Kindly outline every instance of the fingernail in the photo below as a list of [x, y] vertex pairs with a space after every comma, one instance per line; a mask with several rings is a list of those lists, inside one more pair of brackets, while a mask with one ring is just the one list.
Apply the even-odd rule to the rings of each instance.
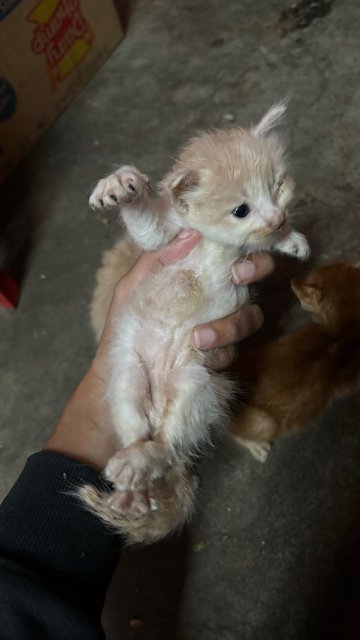
[[233, 277], [234, 281], [238, 284], [246, 284], [252, 280], [256, 272], [256, 268], [254, 263], [250, 260], [246, 260], [242, 262], [235, 263], [232, 268]]
[[182, 229], [182, 231], [178, 234], [177, 238], [180, 239], [184, 239], [194, 234], [194, 230], [192, 229]]
[[202, 349], [207, 349], [211, 348], [214, 344], [217, 336], [215, 331], [209, 328], [205, 327], [203, 328], [199, 328], [194, 331], [194, 343], [197, 348]]

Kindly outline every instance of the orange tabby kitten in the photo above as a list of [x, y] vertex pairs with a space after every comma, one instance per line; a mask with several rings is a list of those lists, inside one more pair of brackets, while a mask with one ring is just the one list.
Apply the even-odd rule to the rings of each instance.
[[231, 435], [250, 450], [257, 459], [265, 461], [270, 449], [270, 442], [283, 435], [291, 433], [304, 427], [318, 416], [334, 398], [358, 389], [360, 385], [360, 265], [340, 263], [322, 267], [314, 271], [303, 280], [295, 279], [291, 281], [292, 287], [303, 308], [312, 314], [314, 322], [289, 335], [284, 336], [261, 347], [242, 354], [233, 368], [238, 376], [242, 386], [246, 383], [247, 395], [244, 405], [236, 409], [236, 415], [230, 427]]

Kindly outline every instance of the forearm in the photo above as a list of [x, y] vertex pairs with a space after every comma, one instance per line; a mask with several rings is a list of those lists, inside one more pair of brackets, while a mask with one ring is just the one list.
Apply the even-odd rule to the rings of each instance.
[[105, 207], [120, 207], [120, 213], [130, 235], [138, 247], [145, 251], [154, 251], [169, 242], [178, 234], [182, 227], [182, 223], [171, 208], [169, 200], [164, 196], [150, 197], [150, 180], [135, 167], [126, 165], [121, 167], [115, 172], [99, 181], [91, 195], [89, 202], [91, 207], [95, 209], [101, 209]]
[[40, 627], [48, 639], [87, 638], [103, 638], [100, 623], [100, 617], [106, 590], [117, 562], [119, 541], [104, 525], [85, 509], [73, 494], [77, 486], [87, 482], [102, 488], [105, 484], [95, 470], [75, 459], [51, 452], [41, 452], [30, 457], [22, 473], [0, 508], [0, 580], [2, 599], [0, 610], [0, 626], [2, 630], [2, 638], [24, 637], [37, 639]]
[[105, 399], [105, 390], [101, 372], [93, 362], [89, 369], [81, 381], [67, 404], [61, 417], [55, 429], [44, 446], [44, 450], [60, 453], [74, 458], [93, 467], [98, 472], [103, 470], [109, 458], [117, 448], [117, 439], [111, 424]]

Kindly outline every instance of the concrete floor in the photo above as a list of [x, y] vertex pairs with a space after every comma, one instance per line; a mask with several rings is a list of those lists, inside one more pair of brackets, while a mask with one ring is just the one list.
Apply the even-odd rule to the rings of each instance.
[[[162, 175], [179, 145], [198, 128], [227, 126], [228, 113], [236, 125], [254, 122], [267, 107], [285, 95], [292, 97], [288, 120], [292, 165], [298, 184], [298, 226], [306, 232], [313, 248], [313, 264], [340, 259], [360, 259], [359, 167], [360, 163], [360, 79], [359, 52], [360, 6], [357, 0], [304, 0], [294, 9], [293, 0], [177, 0], [139, 1], [130, 6], [127, 36], [122, 45], [9, 181], [2, 193], [5, 225], [0, 246], [1, 264], [24, 273], [21, 302], [16, 312], [0, 312], [1, 342], [0, 402], [2, 407], [0, 492], [3, 496], [16, 478], [27, 456], [41, 446], [95, 351], [87, 314], [96, 270], [104, 250], [112, 245], [117, 233], [114, 223], [105, 224], [87, 209], [89, 186], [116, 164], [132, 161], [156, 180]], [[360, 432], [360, 396], [338, 402], [321, 420], [305, 433], [276, 444], [266, 465], [260, 465], [245, 451], [225, 446], [212, 452], [201, 467], [203, 490], [195, 522], [177, 539], [124, 554], [109, 595], [105, 616], [108, 638], [155, 640], [309, 640], [325, 637], [343, 640], [360, 638]], [[264, 335], [305, 320], [289, 295], [288, 279], [299, 268], [292, 260], [280, 262], [276, 276], [262, 287], [261, 298], [268, 317]], [[136, 616], [144, 625], [136, 631], [128, 622]]]

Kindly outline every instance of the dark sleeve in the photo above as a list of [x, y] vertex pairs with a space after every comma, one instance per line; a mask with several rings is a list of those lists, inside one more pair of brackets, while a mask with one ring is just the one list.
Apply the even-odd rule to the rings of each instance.
[[78, 486], [86, 482], [101, 488], [103, 482], [98, 474], [90, 467], [66, 456], [49, 452], [39, 452], [29, 458], [22, 473], [0, 507], [0, 640], [91, 640], [105, 637], [99, 624], [106, 591], [118, 558], [119, 538], [110, 532], [104, 525], [85, 509], [71, 493]]

